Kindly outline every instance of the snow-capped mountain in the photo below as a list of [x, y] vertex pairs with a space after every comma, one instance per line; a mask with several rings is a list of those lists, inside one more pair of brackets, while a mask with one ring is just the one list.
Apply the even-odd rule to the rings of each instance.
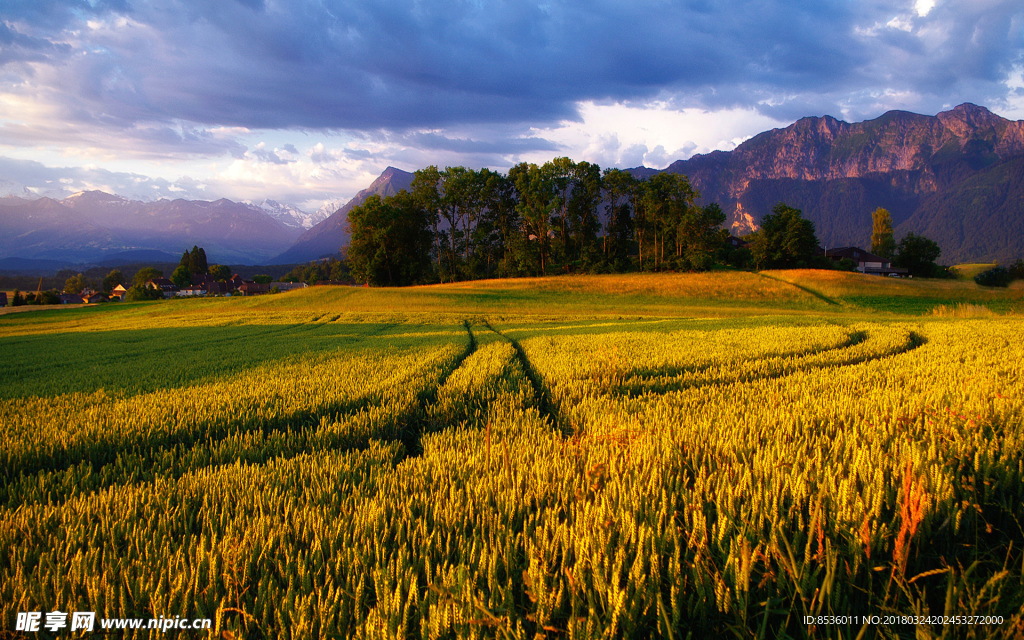
[[328, 212], [324, 213], [322, 208], [313, 213], [309, 213], [292, 206], [268, 198], [259, 202], [245, 201], [258, 208], [276, 220], [291, 228], [303, 230], [308, 230], [331, 215], [337, 209], [332, 209]]
[[346, 205], [346, 201], [337, 200], [333, 201], [325, 202], [313, 215], [317, 217], [316, 224], [318, 224], [332, 215]]

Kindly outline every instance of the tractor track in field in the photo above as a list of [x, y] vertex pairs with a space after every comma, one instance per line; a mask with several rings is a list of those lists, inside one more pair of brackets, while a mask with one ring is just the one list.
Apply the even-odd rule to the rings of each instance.
[[544, 383], [541, 375], [532, 364], [521, 345], [517, 340], [494, 328], [488, 321], [484, 320], [482, 324], [488, 329], [505, 340], [513, 347], [517, 359], [533, 389], [539, 411], [556, 427], [565, 435], [569, 435], [562, 423], [561, 419]]

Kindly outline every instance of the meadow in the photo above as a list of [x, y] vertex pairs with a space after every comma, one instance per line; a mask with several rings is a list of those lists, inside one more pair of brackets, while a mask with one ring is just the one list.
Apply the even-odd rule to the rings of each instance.
[[1021, 637], [1024, 620], [1024, 290], [987, 291], [965, 281], [900, 281], [838, 272], [781, 272], [558, 277], [391, 289], [324, 287], [265, 297], [116, 304], [0, 315], [0, 426], [0, 629], [12, 629], [18, 611], [96, 611], [99, 617], [211, 617], [211, 636], [258, 638], [698, 638]]

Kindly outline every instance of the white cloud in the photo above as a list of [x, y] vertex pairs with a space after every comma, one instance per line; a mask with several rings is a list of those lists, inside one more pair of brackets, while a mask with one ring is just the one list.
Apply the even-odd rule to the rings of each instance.
[[[580, 103], [581, 122], [566, 121], [553, 128], [534, 129], [534, 134], [560, 144], [572, 158], [596, 163], [604, 167], [630, 167], [639, 164], [660, 169], [677, 160], [687, 158], [696, 153], [705, 153], [716, 150], [730, 150], [746, 139], [762, 131], [787, 124], [763, 115], [752, 109], [727, 109], [715, 111], [673, 108], [664, 100], [645, 105]], [[543, 154], [535, 153], [528, 158], [533, 161], [541, 161]]]
[[915, 5], [915, 9], [919, 17], [926, 17], [936, 5], [935, 0], [916, 0]]

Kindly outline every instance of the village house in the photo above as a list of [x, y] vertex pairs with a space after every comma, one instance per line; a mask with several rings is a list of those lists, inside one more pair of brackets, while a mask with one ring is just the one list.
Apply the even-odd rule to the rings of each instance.
[[94, 304], [102, 302], [107, 302], [108, 298], [105, 294], [98, 292], [94, 292], [80, 296], [80, 301], [86, 304]]
[[750, 245], [748, 242], [742, 239], [737, 237], [730, 234], [726, 240], [727, 245], [734, 249], [746, 248]]
[[856, 270], [862, 273], [876, 275], [893, 275], [898, 276], [908, 274], [907, 269], [892, 267], [891, 261], [856, 247], [843, 247], [824, 251], [826, 256], [834, 261], [838, 262], [844, 259], [850, 259], [856, 266]]
[[175, 292], [175, 296], [180, 297], [190, 297], [205, 296], [208, 291], [205, 286], [197, 284], [181, 287]]
[[83, 303], [83, 298], [81, 294], [77, 293], [62, 293], [58, 296], [62, 304], [79, 304]]
[[244, 282], [236, 289], [244, 296], [266, 294], [270, 292], [271, 286], [270, 284], [266, 284], [251, 282]]
[[113, 288], [110, 295], [112, 299], [122, 300], [123, 301], [127, 291], [123, 284], [119, 284]]
[[178, 288], [170, 279], [160, 277], [152, 279], [146, 282], [146, 286], [153, 289], [158, 289], [162, 291], [164, 298], [172, 298], [178, 290]]

